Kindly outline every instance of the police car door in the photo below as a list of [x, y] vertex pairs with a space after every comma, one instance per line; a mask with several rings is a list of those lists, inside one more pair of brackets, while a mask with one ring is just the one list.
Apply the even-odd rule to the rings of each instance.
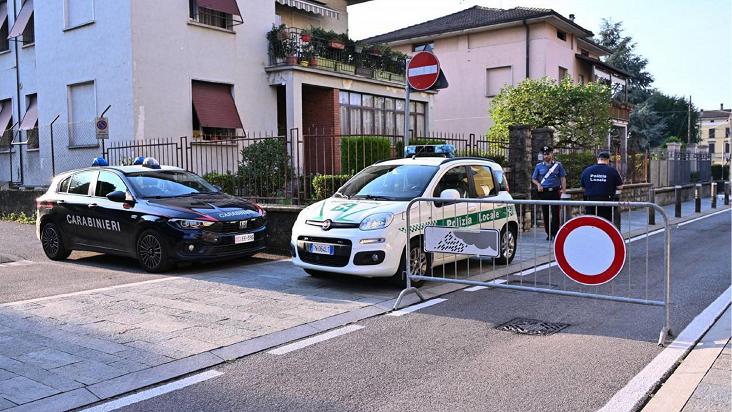
[[71, 176], [66, 194], [62, 194], [61, 198], [64, 212], [64, 216], [61, 216], [62, 235], [75, 245], [86, 246], [91, 245], [91, 239], [93, 235], [93, 230], [90, 225], [90, 210], [88, 206], [91, 202], [90, 193], [91, 188], [98, 171], [94, 170], [88, 170], [76, 173]]
[[[460, 165], [449, 169], [440, 177], [433, 191], [432, 196], [438, 198], [443, 190], [452, 189], [457, 190], [460, 194], [460, 198], [468, 198], [470, 193], [470, 187], [468, 171], [466, 165]], [[452, 203], [446, 203], [436, 202], [432, 210], [432, 218], [436, 226], [457, 227], [464, 226], [466, 217], [468, 213], [468, 204], [464, 202]], [[458, 255], [452, 254], [435, 253], [432, 257], [433, 266], [452, 262], [460, 258]]]
[[97, 177], [94, 188], [94, 194], [89, 205], [90, 215], [93, 219], [94, 229], [92, 233], [92, 240], [94, 245], [101, 248], [122, 251], [128, 251], [133, 250], [130, 240], [133, 232], [131, 215], [135, 213], [132, 203], [110, 201], [106, 196], [110, 193], [116, 191], [128, 192], [128, 188], [120, 177], [115, 173], [109, 170], [102, 170]]
[[[470, 204], [469, 213], [475, 214], [475, 219], [479, 224], [480, 229], [494, 229], [500, 231], [507, 221], [507, 216], [506, 205], [502, 204], [485, 203]], [[471, 174], [471, 181], [473, 185], [472, 197], [479, 199], [487, 199], [499, 195], [499, 189], [495, 180], [494, 175], [490, 167], [486, 165], [472, 165], [469, 167]]]

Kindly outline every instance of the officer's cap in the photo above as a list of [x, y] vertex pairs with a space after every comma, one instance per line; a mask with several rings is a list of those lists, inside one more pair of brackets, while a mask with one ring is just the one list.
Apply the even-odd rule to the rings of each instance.
[[598, 155], [597, 157], [600, 159], [604, 159], [609, 160], [610, 158], [610, 153], [607, 151], [601, 151]]
[[544, 146], [543, 146], [541, 150], [543, 154], [553, 153], [553, 148], [550, 146], [546, 145]]

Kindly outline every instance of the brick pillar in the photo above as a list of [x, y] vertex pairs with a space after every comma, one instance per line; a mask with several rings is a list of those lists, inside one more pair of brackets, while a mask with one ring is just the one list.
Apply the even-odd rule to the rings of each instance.
[[[526, 199], [530, 198], [531, 189], [531, 174], [533, 170], [533, 165], [531, 153], [532, 141], [531, 130], [529, 126], [521, 125], [509, 126], [509, 153], [510, 175], [509, 184], [511, 192], [514, 198], [519, 199]], [[531, 207], [517, 207], [523, 232], [531, 229], [532, 220]]]

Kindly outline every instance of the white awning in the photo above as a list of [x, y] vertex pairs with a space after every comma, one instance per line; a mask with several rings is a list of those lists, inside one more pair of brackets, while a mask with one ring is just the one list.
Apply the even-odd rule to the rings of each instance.
[[9, 99], [4, 103], [0, 101], [0, 135], [9, 128], [12, 117], [12, 105]]
[[33, 0], [26, 0], [23, 5], [18, 15], [15, 20], [13, 25], [9, 33], [8, 38], [10, 39], [18, 37], [22, 35], [34, 11], [33, 4]]
[[276, 2], [286, 6], [296, 8], [296, 9], [315, 14], [319, 14], [328, 17], [339, 19], [340, 12], [324, 6], [304, 0], [276, 0]]
[[36, 97], [32, 97], [28, 108], [21, 122], [20, 127], [21, 130], [29, 130], [37, 128], [38, 116], [37, 105], [37, 101]]

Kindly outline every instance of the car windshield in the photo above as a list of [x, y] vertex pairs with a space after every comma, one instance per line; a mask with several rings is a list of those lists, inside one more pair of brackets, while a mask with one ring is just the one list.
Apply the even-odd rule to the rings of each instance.
[[421, 196], [438, 169], [436, 166], [416, 165], [374, 165], [363, 170], [337, 192], [335, 196], [344, 196], [357, 199], [390, 200], [409, 200]]
[[140, 196], [144, 198], [161, 198], [174, 197], [207, 193], [215, 193], [219, 191], [212, 185], [197, 175], [189, 172], [177, 170], [153, 171], [138, 172], [126, 174], [128, 179], [135, 192]]

